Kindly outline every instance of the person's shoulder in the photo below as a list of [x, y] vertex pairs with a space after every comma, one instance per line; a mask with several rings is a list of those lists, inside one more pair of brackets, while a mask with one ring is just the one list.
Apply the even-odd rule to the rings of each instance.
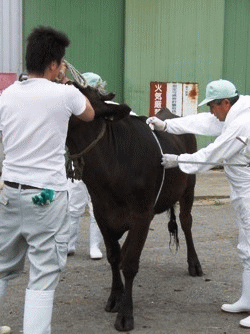
[[60, 85], [64, 87], [64, 89], [65, 95], [70, 97], [72, 96], [80, 98], [85, 98], [84, 94], [81, 93], [79, 89], [77, 89], [74, 85], [60, 84]]
[[20, 83], [19, 81], [15, 81], [14, 83], [10, 85], [2, 91], [1, 95], [0, 93], [1, 98], [3, 98], [14, 91], [20, 87]]
[[238, 133], [240, 134], [245, 133], [249, 133], [250, 129], [250, 115], [249, 110], [247, 111], [246, 109], [236, 114], [235, 117], [230, 120], [230, 122], [227, 120], [225, 123], [225, 130], [229, 131], [236, 134]]
[[5, 88], [3, 92], [14, 89], [18, 89], [20, 87], [21, 83], [21, 82], [17, 80], [15, 81], [10, 85], [6, 88]]
[[48, 85], [49, 89], [50, 89], [55, 92], [62, 94], [66, 95], [64, 96], [76, 94], [77, 89], [74, 86], [62, 84], [60, 83], [49, 81], [50, 82], [44, 83], [44, 84]]

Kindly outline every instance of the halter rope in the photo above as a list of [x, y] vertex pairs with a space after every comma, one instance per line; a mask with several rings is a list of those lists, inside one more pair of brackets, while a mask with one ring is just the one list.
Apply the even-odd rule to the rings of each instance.
[[86, 80], [85, 79], [81, 73], [71, 64], [66, 60], [64, 58], [64, 62], [66, 66], [69, 70], [74, 79], [78, 84], [84, 88], [88, 87], [87, 86]]
[[[74, 179], [81, 180], [84, 167], [85, 164], [83, 156], [86, 154], [101, 140], [105, 133], [106, 129], [106, 122], [104, 121], [100, 132], [96, 139], [88, 146], [85, 149], [78, 153], [72, 155], [68, 155], [68, 161], [66, 171], [67, 169], [67, 176], [71, 178], [72, 180]], [[73, 171], [72, 167], [72, 163], [73, 163], [74, 169]]]

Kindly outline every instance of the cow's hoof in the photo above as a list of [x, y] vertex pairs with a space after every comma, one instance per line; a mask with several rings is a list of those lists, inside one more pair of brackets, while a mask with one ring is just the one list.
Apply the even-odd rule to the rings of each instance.
[[108, 300], [106, 305], [105, 310], [107, 312], [115, 313], [119, 311], [120, 303], [121, 305], [122, 294], [117, 295], [117, 294], [115, 295], [111, 295]]
[[203, 274], [203, 272], [200, 264], [195, 264], [197, 265], [193, 265], [191, 266], [190, 264], [188, 271], [189, 269], [189, 275], [193, 277], [200, 276], [204, 275]]
[[115, 329], [119, 331], [129, 331], [134, 329], [134, 320], [133, 315], [130, 316], [126, 315], [118, 314], [114, 325]]

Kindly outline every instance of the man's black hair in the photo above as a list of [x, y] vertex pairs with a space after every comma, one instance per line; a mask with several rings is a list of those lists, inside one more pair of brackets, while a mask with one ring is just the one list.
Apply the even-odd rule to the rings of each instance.
[[[238, 100], [239, 99], [239, 95], [235, 95], [237, 96], [230, 98], [216, 99], [212, 101], [218, 105], [221, 105], [224, 99], [225, 101], [225, 99], [229, 100], [229, 101], [231, 105], [231, 106], [235, 104]], [[208, 105], [209, 106], [210, 106], [210, 102], [206, 104]]]
[[65, 54], [65, 49], [70, 43], [68, 37], [62, 32], [57, 31], [50, 27], [45, 27], [41, 26], [34, 29], [28, 38], [28, 42], [26, 52], [26, 66], [28, 73], [44, 74], [46, 68], [52, 61], [56, 61], [59, 65]]

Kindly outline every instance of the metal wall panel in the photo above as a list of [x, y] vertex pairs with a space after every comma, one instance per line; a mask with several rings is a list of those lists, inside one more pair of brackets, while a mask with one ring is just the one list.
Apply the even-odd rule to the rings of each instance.
[[[210, 81], [222, 77], [223, 55], [224, 11], [224, 0], [159, 0], [155, 1], [147, 0], [127, 0], [125, 9], [126, 15], [125, 40], [125, 102], [131, 105], [134, 111], [140, 114], [149, 115], [149, 81], [176, 82], [197, 82], [199, 86], [199, 100], [204, 99], [206, 84]], [[212, 141], [212, 138], [198, 137], [199, 147], [203, 147]], [[202, 112], [208, 108], [199, 108]]]
[[233, 82], [236, 86], [241, 94], [246, 94], [250, 95], [250, 0], [242, 0], [238, 1], [225, 1], [225, 23], [224, 46], [224, 56], [223, 77]]
[[107, 88], [118, 93], [115, 99], [118, 103], [123, 101], [123, 74], [124, 70], [123, 66], [124, 34], [124, 0], [44, 0], [24, 0], [24, 36], [27, 37], [33, 28], [39, 25], [51, 26], [55, 28], [63, 31], [69, 36], [71, 43], [66, 53], [66, 58], [78, 69], [83, 72], [93, 72], [97, 73], [108, 83]]
[[22, 66], [22, 0], [0, 0], [0, 72], [9, 72], [20, 73]]
[[146, 0], [126, 0], [125, 65], [125, 100], [132, 105], [135, 112], [147, 115], [149, 111], [149, 81], [185, 82], [199, 82], [200, 98], [203, 98], [206, 84], [210, 81], [222, 77], [224, 17], [224, 0], [160, 0], [156, 1]]

